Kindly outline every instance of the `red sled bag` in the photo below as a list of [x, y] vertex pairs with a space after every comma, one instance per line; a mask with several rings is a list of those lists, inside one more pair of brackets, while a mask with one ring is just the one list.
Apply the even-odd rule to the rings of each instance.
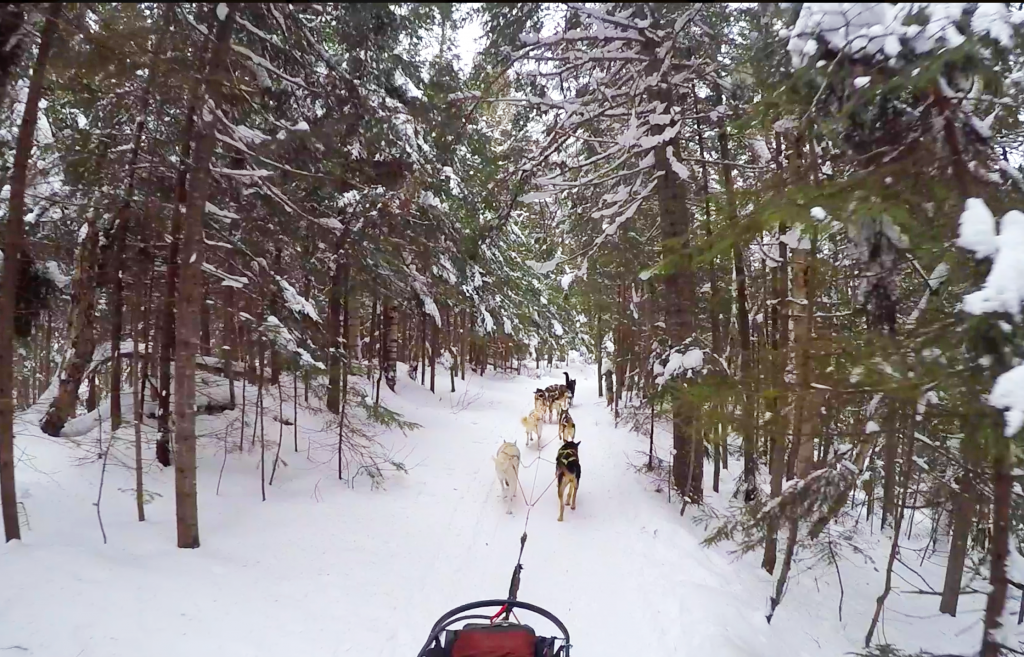
[[537, 636], [533, 629], [527, 626], [515, 624], [506, 625], [502, 624], [470, 624], [455, 633], [454, 640], [450, 645], [450, 657], [538, 657], [537, 648]]

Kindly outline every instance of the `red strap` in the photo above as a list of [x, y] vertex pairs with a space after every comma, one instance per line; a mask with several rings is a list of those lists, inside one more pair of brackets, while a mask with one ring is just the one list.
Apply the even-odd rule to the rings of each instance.
[[504, 604], [495, 615], [493, 615], [490, 619], [491, 624], [493, 624], [498, 618], [500, 616], [504, 613], [507, 607], [507, 604]]

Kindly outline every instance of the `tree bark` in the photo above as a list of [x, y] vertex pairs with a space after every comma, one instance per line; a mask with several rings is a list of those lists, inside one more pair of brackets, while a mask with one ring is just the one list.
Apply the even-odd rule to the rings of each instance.
[[342, 319], [342, 310], [341, 305], [344, 262], [342, 252], [344, 247], [343, 238], [339, 236], [337, 241], [334, 267], [329, 294], [328, 306], [328, 387], [326, 404], [328, 410], [334, 413], [339, 413], [341, 372], [342, 365], [339, 345], [340, 339], [340, 326]]
[[[970, 535], [974, 524], [976, 500], [974, 475], [971, 470], [976, 466], [975, 448], [970, 442], [973, 433], [965, 433], [961, 451], [965, 466], [956, 479], [957, 488], [953, 496], [952, 525], [948, 557], [939, 609], [940, 613], [956, 616], [964, 569], [969, 546]], [[975, 428], [969, 419], [964, 429], [971, 430]]]
[[439, 339], [439, 328], [434, 318], [429, 319], [430, 329], [430, 351], [429, 355], [430, 377], [430, 391], [434, 394], [435, 388], [436, 365]]
[[113, 232], [114, 243], [112, 269], [113, 277], [111, 299], [111, 331], [110, 407], [111, 430], [115, 431], [122, 425], [121, 403], [121, 388], [122, 360], [120, 344], [123, 325], [123, 283], [121, 275], [124, 264], [124, 256], [135, 188], [135, 172], [141, 146], [142, 135], [148, 115], [157, 68], [156, 61], [163, 50], [163, 44], [170, 27], [174, 9], [170, 5], [164, 8], [163, 21], [154, 49], [149, 58], [147, 78], [140, 101], [139, 116], [134, 127], [132, 145], [126, 172], [126, 194], [124, 202], [118, 213]]
[[[893, 567], [899, 552], [899, 540], [906, 507], [913, 461], [914, 443], [914, 427], [912, 423], [904, 439], [903, 468], [902, 483], [901, 481], [902, 498], [899, 508], [895, 510], [892, 542], [886, 570], [885, 582], [882, 592], [876, 600], [876, 606], [874, 614], [865, 638], [865, 647], [869, 647], [886, 601], [891, 591]], [[997, 657], [999, 651], [991, 654]], [[1005, 587], [1003, 592], [1005, 598]]]
[[[659, 211], [661, 219], [664, 256], [676, 256], [677, 266], [665, 276], [664, 289], [667, 312], [667, 328], [672, 345], [679, 345], [692, 336], [695, 289], [692, 256], [689, 251], [689, 237], [691, 222], [686, 185], [672, 169], [666, 152], [669, 145], [678, 149], [678, 143], [674, 140], [669, 144], [658, 147], [655, 152], [655, 166], [661, 173], [657, 186]], [[673, 405], [673, 445], [675, 452], [673, 459], [674, 486], [680, 491], [688, 490], [690, 502], [701, 503], [703, 498], [703, 449], [698, 447], [694, 438], [696, 423], [692, 403], [681, 393]], [[660, 100], [672, 106], [671, 91], [663, 91]]]
[[[738, 238], [733, 240], [732, 253], [737, 292], [735, 301], [740, 352], [739, 384], [741, 392], [740, 428], [744, 451], [743, 479], [744, 483], [744, 501], [749, 504], [757, 497], [757, 450], [756, 439], [753, 428], [752, 367], [749, 314], [747, 304], [747, 289], [746, 274], [742, 248]], [[730, 223], [734, 225], [738, 223], [732, 172], [732, 168], [729, 164], [722, 164], [722, 173], [727, 213]], [[718, 130], [718, 141], [720, 157], [723, 163], [731, 162], [728, 133], [723, 119], [719, 119]], [[722, 97], [720, 91], [717, 95], [717, 102], [721, 105]]]
[[7, 541], [21, 539], [15, 487], [13, 370], [15, 297], [25, 242], [24, 232], [25, 198], [28, 176], [28, 167], [34, 145], [39, 105], [42, 96], [47, 64], [63, 3], [52, 3], [47, 13], [35, 64], [32, 72], [22, 120], [18, 134], [11, 178], [5, 249], [2, 278], [0, 282], [0, 502]]
[[382, 336], [382, 370], [386, 385], [391, 391], [395, 393], [397, 378], [397, 365], [398, 329], [395, 304], [391, 296], [385, 296], [382, 305], [382, 321], [383, 325]]
[[[197, 101], [200, 91], [201, 77], [196, 75], [190, 94], [191, 99], [186, 114], [181, 136], [180, 153], [175, 186], [175, 202], [172, 209], [166, 268], [166, 286], [161, 321], [161, 332], [158, 381], [160, 393], [158, 412], [158, 429], [160, 434], [157, 447], [158, 460], [161, 454], [170, 455], [170, 403], [172, 363], [175, 359], [176, 333], [176, 303], [179, 274], [179, 252], [181, 247], [182, 217], [188, 197], [188, 180], [191, 164], [192, 137], [195, 130]], [[202, 59], [206, 60], [206, 50], [210, 44], [204, 41]], [[161, 461], [165, 467], [170, 466], [170, 461]]]
[[[196, 548], [200, 546], [199, 533], [196, 476], [195, 380], [195, 357], [198, 351], [198, 307], [202, 300], [203, 231], [202, 218], [211, 180], [210, 165], [216, 141], [216, 116], [204, 111], [197, 141], [183, 223], [182, 250], [182, 290], [177, 302], [177, 313], [180, 320], [175, 347], [175, 443], [174, 466], [178, 548]], [[227, 12], [217, 26], [216, 43], [211, 54], [210, 67], [207, 73], [205, 98], [196, 99], [217, 106], [227, 74], [227, 61], [230, 50], [231, 35], [237, 4], [227, 4]]]
[[[993, 461], [992, 483], [993, 491], [992, 516], [992, 533], [990, 549], [990, 591], [987, 598], [984, 620], [984, 634], [979, 657], [999, 657], [1003, 647], [1012, 648], [1000, 640], [999, 634], [1008, 634], [1003, 629], [1003, 612], [1005, 607], [1008, 588], [1007, 565], [1010, 546], [1010, 518], [1013, 490], [1012, 461], [1012, 452], [1009, 439], [997, 439]], [[1001, 426], [1001, 417], [995, 422]]]
[[123, 283], [121, 275], [124, 259], [124, 251], [126, 247], [130, 208], [122, 205], [113, 232], [113, 255], [112, 270], [113, 278], [110, 299], [111, 324], [110, 331], [111, 361], [109, 381], [110, 391], [110, 411], [111, 431], [118, 431], [122, 422], [121, 397], [122, 362], [121, 353], [121, 336], [123, 328], [123, 316], [124, 304]]

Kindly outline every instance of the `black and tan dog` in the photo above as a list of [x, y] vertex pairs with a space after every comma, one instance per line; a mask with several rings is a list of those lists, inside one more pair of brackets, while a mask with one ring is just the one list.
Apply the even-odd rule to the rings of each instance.
[[581, 476], [581, 468], [578, 456], [579, 442], [574, 442], [570, 440], [563, 443], [558, 451], [556, 459], [556, 474], [559, 503], [559, 511], [558, 522], [563, 521], [564, 509], [567, 499], [573, 511], [576, 507], [576, 497]]
[[567, 409], [563, 408], [559, 414], [558, 429], [558, 436], [563, 442], [575, 440], [575, 424]]
[[555, 412], [569, 407], [569, 393], [567, 387], [562, 384], [554, 384], [547, 387], [543, 390], [547, 406], [549, 416], [553, 421]]

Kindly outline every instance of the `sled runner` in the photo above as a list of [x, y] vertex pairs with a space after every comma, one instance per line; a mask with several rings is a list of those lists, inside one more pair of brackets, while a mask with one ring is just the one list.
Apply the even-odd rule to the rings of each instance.
[[[434, 625], [428, 638], [416, 657], [569, 657], [570, 639], [568, 629], [554, 614], [536, 605], [511, 599], [494, 599], [468, 603], [455, 608], [443, 615]], [[541, 637], [528, 625], [507, 620], [515, 609], [527, 611], [539, 615], [552, 623], [561, 633], [562, 637]], [[489, 608], [499, 608], [496, 614], [467, 614], [466, 612]], [[463, 621], [486, 621], [466, 623], [461, 629], [448, 629], [452, 625]]]

